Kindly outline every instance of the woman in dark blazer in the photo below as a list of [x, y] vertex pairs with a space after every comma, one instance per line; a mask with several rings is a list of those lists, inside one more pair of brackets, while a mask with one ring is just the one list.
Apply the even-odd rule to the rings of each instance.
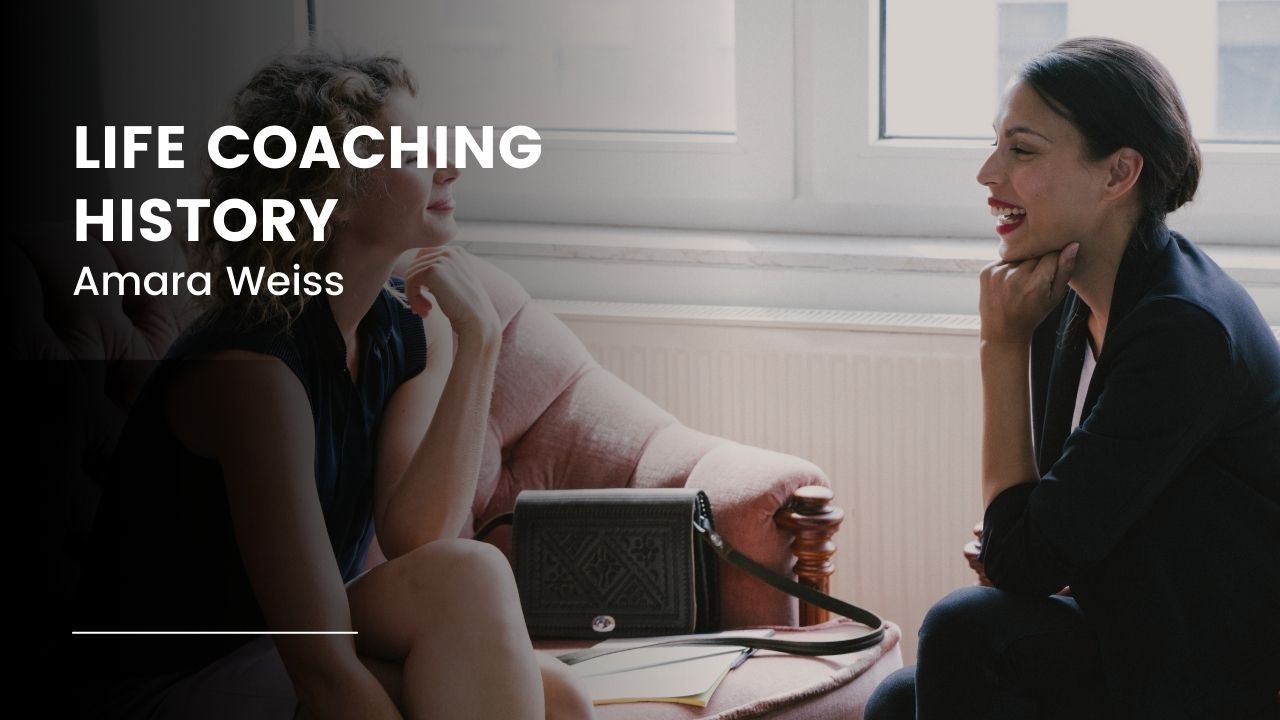
[[998, 223], [1000, 259], [982, 270], [980, 305], [984, 411], [982, 471], [985, 512], [982, 562], [995, 588], [973, 587], [955, 592], [933, 607], [922, 626], [917, 665], [891, 676], [868, 706], [868, 718], [1276, 718], [1280, 706], [1280, 345], [1247, 293], [1189, 240], [1164, 226], [1165, 215], [1192, 199], [1201, 163], [1181, 99], [1162, 65], [1138, 47], [1101, 37], [1068, 40], [1028, 63], [1006, 90], [996, 120], [997, 146], [978, 174]]

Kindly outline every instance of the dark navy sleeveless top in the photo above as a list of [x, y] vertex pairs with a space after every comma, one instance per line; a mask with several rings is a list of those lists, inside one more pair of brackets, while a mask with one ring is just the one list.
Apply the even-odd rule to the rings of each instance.
[[[165, 393], [182, 358], [232, 349], [273, 355], [285, 363], [303, 384], [314, 420], [316, 489], [337, 566], [345, 582], [360, 574], [372, 538], [373, 476], [381, 417], [395, 389], [424, 369], [427, 349], [423, 322], [384, 288], [358, 326], [362, 355], [355, 383], [347, 370], [345, 344], [324, 294], [309, 302], [289, 331], [263, 326], [244, 331], [222, 314], [206, 314], [176, 342], [147, 383], [123, 431], [95, 523], [91, 549], [78, 596], [77, 624], [80, 629], [169, 630], [267, 630], [237, 546], [219, 463], [190, 453], [177, 439], [165, 421]], [[93, 653], [76, 653], [108, 674], [138, 677], [191, 672], [251, 640], [253, 636], [125, 637], [106, 641], [100, 636], [76, 645]], [[282, 515], [298, 508], [280, 507]]]

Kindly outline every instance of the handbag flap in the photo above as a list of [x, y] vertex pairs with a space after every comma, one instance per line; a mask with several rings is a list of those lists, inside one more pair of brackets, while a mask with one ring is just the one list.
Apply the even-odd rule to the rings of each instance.
[[529, 633], [538, 637], [593, 638], [624, 637], [693, 632], [697, 626], [700, 599], [706, 603], [705, 593], [699, 593], [695, 554], [700, 548], [692, 528], [696, 515], [711, 512], [702, 491], [685, 489], [596, 489], [576, 490], [523, 491], [517, 499], [514, 521], [514, 568]]

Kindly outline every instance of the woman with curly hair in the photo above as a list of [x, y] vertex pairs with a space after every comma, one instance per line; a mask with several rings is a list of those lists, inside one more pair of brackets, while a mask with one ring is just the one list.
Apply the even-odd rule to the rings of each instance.
[[[459, 538], [474, 495], [501, 337], [500, 320], [467, 254], [447, 245], [454, 236], [453, 166], [421, 169], [410, 151], [394, 169], [386, 157], [374, 168], [311, 166], [214, 168], [207, 195], [215, 207], [224, 200], [335, 198], [339, 201], [321, 242], [311, 242], [301, 213], [290, 228], [297, 242], [222, 241], [207, 223], [194, 262], [215, 280], [212, 306], [173, 346], [144, 389], [122, 436], [95, 526], [93, 548], [79, 596], [78, 627], [97, 630], [218, 632], [210, 635], [104, 635], [76, 643], [81, 711], [101, 717], [517, 718], [590, 717], [591, 706], [556, 662], [532, 651], [507, 560], [491, 546]], [[355, 126], [402, 127], [413, 140], [412, 80], [401, 62], [385, 57], [350, 59], [310, 52], [275, 62], [258, 72], [236, 98], [233, 122], [251, 136], [275, 124], [305, 138], [314, 126], [327, 127], [336, 147]], [[230, 267], [341, 275], [341, 294], [236, 294], [223, 269]], [[366, 556], [375, 537], [387, 561], [365, 572]], [[418, 251], [403, 280], [390, 280], [399, 257]], [[362, 138], [358, 154], [387, 153], [387, 143]]]

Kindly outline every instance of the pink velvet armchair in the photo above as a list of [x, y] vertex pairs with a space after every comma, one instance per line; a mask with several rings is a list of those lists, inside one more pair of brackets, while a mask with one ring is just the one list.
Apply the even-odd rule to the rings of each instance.
[[[486, 283], [505, 328], [478, 490], [472, 507], [477, 521], [510, 509], [522, 488], [699, 486], [710, 496], [718, 530], [743, 552], [784, 573], [799, 559], [801, 580], [822, 587], [830, 573], [831, 541], [843, 513], [831, 506], [827, 479], [816, 466], [799, 458], [731, 442], [690, 429], [598, 365], [566, 325], [532, 300], [514, 278], [481, 261]], [[33, 384], [30, 396], [21, 398], [36, 419], [51, 406], [79, 432], [32, 433], [33, 454], [50, 459], [48, 496], [57, 500], [42, 507], [41, 532], [54, 557], [42, 559], [46, 607], [64, 608], [78, 573], [77, 562], [92, 519], [100, 476], [128, 408], [151, 368], [193, 313], [182, 297], [72, 298], [79, 269], [180, 270], [185, 263], [175, 244], [75, 242], [70, 226], [49, 226], [25, 231], [4, 248], [6, 305], [12, 310], [10, 359], [39, 362], [44, 383]], [[730, 676], [705, 711], [665, 703], [600, 707], [603, 717], [859, 717], [862, 704], [879, 680], [901, 665], [897, 628], [891, 626], [881, 647], [844, 657], [811, 659], [762, 653]], [[810, 608], [802, 619], [796, 600], [722, 565], [722, 617], [726, 627], [807, 625], [826, 619]], [[60, 378], [60, 360], [93, 360], [88, 377]], [[490, 540], [505, 548], [508, 536], [500, 530]], [[833, 632], [821, 624], [808, 633]], [[375, 547], [370, 564], [382, 560]]]
[[[534, 302], [514, 279], [481, 259], [478, 264], [505, 328], [484, 455], [472, 516], [479, 521], [511, 509], [520, 490], [616, 487], [699, 487], [710, 496], [718, 530], [741, 550], [784, 573], [793, 565], [792, 532], [782, 526], [800, 521], [809, 529], [810, 564], [805, 581], [824, 586], [830, 571], [831, 538], [844, 514], [818, 492], [829, 484], [819, 467], [795, 457], [739, 444], [692, 430], [601, 367], [562, 321]], [[797, 625], [797, 602], [728, 567], [722, 575], [723, 619], [730, 628], [752, 625]], [[506, 550], [510, 533], [503, 532], [492, 540]], [[807, 624], [824, 619], [815, 608]], [[808, 515], [792, 518], [792, 507]], [[799, 503], [792, 503], [792, 496], [802, 488]]]

